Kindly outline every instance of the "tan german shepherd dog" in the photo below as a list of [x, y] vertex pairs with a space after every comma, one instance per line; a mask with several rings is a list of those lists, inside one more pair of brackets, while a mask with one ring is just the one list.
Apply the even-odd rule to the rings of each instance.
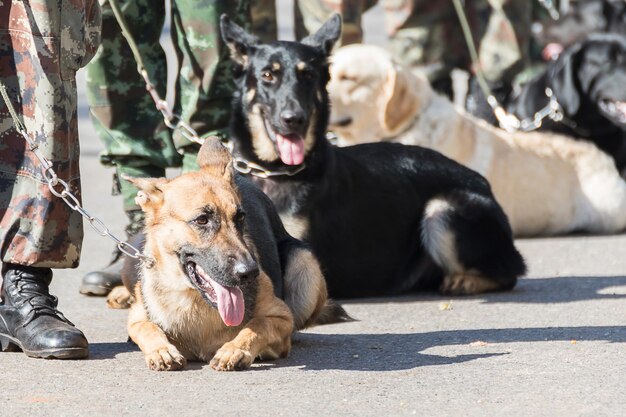
[[[317, 260], [304, 244], [287, 234], [269, 200], [249, 181], [233, 172], [230, 154], [217, 140], [207, 140], [198, 157], [200, 171], [185, 174], [173, 179], [128, 179], [140, 189], [136, 200], [146, 214], [145, 253], [155, 259], [154, 265], [141, 265], [139, 280], [133, 287], [135, 301], [129, 306], [128, 335], [143, 350], [148, 368], [155, 370], [173, 370], [183, 368], [188, 360], [207, 361], [213, 369], [225, 371], [248, 369], [256, 358], [268, 360], [287, 356], [290, 350], [292, 332], [309, 325], [343, 321], [350, 319], [342, 308], [327, 298], [326, 284]], [[276, 293], [282, 293], [283, 300], [276, 295], [273, 280], [277, 283]], [[272, 270], [272, 280], [264, 270]]]

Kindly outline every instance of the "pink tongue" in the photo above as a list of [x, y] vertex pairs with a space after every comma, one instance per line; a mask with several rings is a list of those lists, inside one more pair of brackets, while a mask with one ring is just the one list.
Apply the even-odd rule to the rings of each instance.
[[237, 326], [241, 324], [244, 318], [245, 308], [245, 304], [242, 291], [237, 287], [226, 287], [222, 286], [213, 280], [210, 281], [217, 297], [218, 311], [224, 323], [228, 326]]
[[282, 162], [288, 165], [301, 165], [304, 159], [304, 141], [302, 137], [298, 136], [292, 136], [288, 137], [278, 134], [276, 136], [279, 151]]

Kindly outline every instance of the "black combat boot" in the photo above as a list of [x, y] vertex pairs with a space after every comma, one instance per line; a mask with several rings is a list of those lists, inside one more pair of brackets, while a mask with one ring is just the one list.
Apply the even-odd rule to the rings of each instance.
[[[107, 266], [99, 270], [89, 272], [84, 276], [79, 290], [81, 294], [92, 296], [106, 296], [114, 287], [123, 285], [121, 276], [121, 272], [124, 264], [125, 255], [115, 246], [111, 260]], [[142, 230], [144, 222], [144, 213], [140, 210], [131, 210], [126, 212], [130, 221], [126, 229], [127, 238], [130, 239]]]
[[17, 351], [22, 350], [27, 356], [39, 358], [74, 359], [86, 358], [88, 354], [88, 343], [83, 333], [78, 329], [57, 310], [57, 298], [49, 293], [48, 288], [52, 278], [52, 271], [48, 268], [37, 268], [13, 264], [4, 264], [2, 269], [3, 273], [3, 280], [0, 294], [2, 298], [0, 305], [0, 346], [2, 351]]
[[83, 278], [79, 289], [79, 293], [90, 296], [106, 296], [116, 286], [122, 285], [121, 274], [123, 263], [123, 253], [115, 246], [111, 260], [107, 266], [99, 270], [88, 272]]

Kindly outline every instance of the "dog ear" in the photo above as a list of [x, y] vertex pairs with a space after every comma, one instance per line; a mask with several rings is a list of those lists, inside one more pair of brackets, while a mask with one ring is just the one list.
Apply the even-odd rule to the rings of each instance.
[[578, 53], [581, 49], [580, 43], [569, 48], [565, 53], [560, 55], [555, 64], [557, 68], [550, 80], [552, 89], [554, 94], [567, 116], [572, 116], [576, 114], [580, 106], [581, 102], [579, 88], [576, 83], [577, 73], [579, 65]]
[[412, 119], [418, 109], [419, 101], [416, 92], [414, 76], [407, 69], [392, 62], [386, 74], [386, 80], [383, 86], [383, 102], [381, 115], [382, 121], [381, 125], [385, 134], [391, 136], [397, 133], [399, 129], [403, 128], [408, 121]]
[[231, 21], [229, 17], [225, 14], [222, 14], [220, 21], [220, 28], [222, 38], [230, 50], [231, 59], [237, 63], [245, 67], [248, 63], [248, 59], [251, 47], [259, 43], [259, 39], [245, 31], [242, 27]]
[[321, 49], [326, 56], [330, 55], [334, 45], [341, 36], [342, 26], [342, 20], [340, 14], [334, 14], [325, 22], [317, 32], [302, 39], [301, 43]]
[[215, 176], [221, 176], [230, 181], [232, 178], [232, 165], [233, 161], [230, 153], [217, 137], [212, 136], [206, 138], [198, 153], [197, 160], [198, 164], [203, 171]]
[[131, 183], [139, 189], [135, 201], [141, 208], [145, 212], [161, 204], [163, 200], [163, 194], [162, 187], [170, 181], [166, 178], [134, 178], [123, 175], [122, 178]]

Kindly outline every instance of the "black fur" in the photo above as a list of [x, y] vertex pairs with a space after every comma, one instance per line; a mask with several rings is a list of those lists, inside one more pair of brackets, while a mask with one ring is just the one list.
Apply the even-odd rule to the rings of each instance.
[[[261, 160], [253, 148], [249, 122], [253, 105], [261, 106], [269, 124], [281, 134], [286, 132], [272, 117], [287, 108], [304, 108], [307, 122], [314, 122], [314, 142], [305, 155], [306, 169], [292, 177], [284, 176], [256, 180], [272, 200], [281, 216], [297, 216], [310, 224], [304, 238], [310, 244], [323, 266], [330, 294], [335, 297], [350, 297], [388, 295], [428, 288], [438, 288], [449, 265], [437, 265], [428, 252], [434, 248], [424, 246], [421, 234], [430, 232], [422, 227], [426, 205], [435, 198], [444, 199], [453, 208], [440, 215], [454, 237], [457, 255], [463, 268], [485, 276], [498, 284], [499, 289], [510, 289], [525, 271], [523, 259], [514, 246], [507, 218], [494, 199], [488, 183], [482, 176], [431, 150], [388, 143], [372, 144], [341, 148], [332, 147], [325, 138], [329, 112], [329, 102], [325, 87], [329, 78], [327, 57], [340, 32], [339, 17], [332, 18], [318, 32], [301, 43], [277, 42], [270, 44], [246, 43], [247, 36], [236, 36], [242, 32], [223, 16], [222, 31], [225, 41], [240, 45], [234, 51], [245, 51], [245, 57], [234, 60], [242, 63], [237, 78], [238, 92], [235, 96], [231, 129], [236, 154], [269, 169], [286, 169], [280, 158], [273, 161]], [[272, 62], [279, 62], [281, 70], [274, 74], [270, 83], [259, 78], [261, 73], [272, 68]], [[305, 62], [314, 70], [305, 76], [294, 69], [299, 62]], [[252, 89], [256, 94], [251, 102], [247, 95]]]
[[[623, 177], [626, 169], [626, 116], [620, 117], [608, 114], [603, 105], [608, 100], [626, 102], [626, 38], [620, 35], [606, 34], [596, 34], [569, 48], [556, 60], [549, 62], [546, 69], [533, 80], [523, 85], [508, 97], [498, 97], [506, 109], [520, 119], [532, 118], [535, 112], [545, 107], [550, 102], [545, 93], [546, 86], [551, 88], [563, 110], [565, 120], [558, 122], [545, 117], [539, 130], [547, 130], [593, 142], [602, 150], [612, 156]], [[471, 88], [474, 93], [471, 101], [476, 105], [467, 109], [473, 114], [496, 125], [496, 121], [484, 97], [478, 88]]]
[[507, 105], [507, 110], [521, 118], [532, 117], [533, 113], [546, 105], [548, 100], [544, 92], [546, 87], [551, 87], [567, 119], [563, 122], [556, 122], [546, 119], [542, 128], [574, 137], [587, 139], [595, 143], [598, 147], [612, 156], [619, 171], [623, 172], [626, 167], [626, 117], [619, 119], [608, 114], [602, 107], [604, 100], [614, 100], [626, 102], [626, 41], [623, 36], [604, 34], [591, 36], [586, 40], [569, 48], [555, 61], [549, 63], [546, 71], [534, 80], [523, 86], [520, 92]]

